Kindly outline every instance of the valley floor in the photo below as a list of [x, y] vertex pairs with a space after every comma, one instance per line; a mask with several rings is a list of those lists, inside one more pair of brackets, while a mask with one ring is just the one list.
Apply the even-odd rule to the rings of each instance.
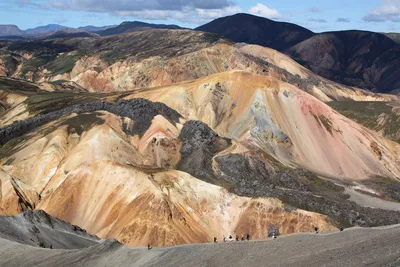
[[0, 266], [136, 266], [244, 266], [248, 267], [257, 266], [389, 266], [400, 266], [400, 225], [386, 227], [370, 228], [355, 228], [347, 229], [343, 232], [334, 232], [323, 234], [304, 233], [282, 236], [275, 240], [261, 240], [220, 243], [195, 244], [155, 248], [149, 251], [145, 248], [128, 248], [114, 241], [108, 240], [84, 249], [74, 250], [54, 250], [37, 248], [12, 242], [5, 239], [0, 239]]

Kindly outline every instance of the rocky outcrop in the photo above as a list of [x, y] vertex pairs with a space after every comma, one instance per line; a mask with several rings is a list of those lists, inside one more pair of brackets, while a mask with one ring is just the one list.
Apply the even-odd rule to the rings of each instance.
[[49, 122], [70, 114], [74, 113], [78, 114], [87, 113], [103, 110], [108, 111], [116, 115], [123, 117], [127, 117], [135, 121], [135, 126], [131, 129], [127, 129], [129, 133], [133, 135], [137, 134], [142, 135], [149, 127], [154, 116], [159, 114], [162, 115], [172, 123], [177, 123], [181, 115], [164, 104], [157, 102], [152, 102], [145, 99], [134, 99], [130, 100], [120, 100], [116, 103], [104, 102], [98, 102], [79, 104], [68, 107], [55, 111], [47, 113], [41, 113], [34, 117], [32, 117], [22, 121], [17, 121], [10, 125], [4, 127], [0, 129], [0, 145], [4, 145], [8, 141], [14, 138], [21, 136], [26, 133]]
[[189, 121], [184, 124], [179, 137], [182, 143], [181, 154], [181, 160], [178, 165], [178, 169], [189, 173], [196, 177], [202, 178], [206, 181], [213, 181], [212, 159], [215, 154], [227, 148], [231, 144], [231, 140], [221, 137], [206, 124], [200, 121]]

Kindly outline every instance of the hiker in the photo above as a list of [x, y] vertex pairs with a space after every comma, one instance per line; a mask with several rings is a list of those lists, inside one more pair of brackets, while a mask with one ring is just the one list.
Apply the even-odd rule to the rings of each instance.
[[232, 235], [229, 235], [229, 240], [232, 241]]
[[148, 250], [151, 250], [152, 248], [149, 242], [148, 244]]
[[344, 229], [343, 225], [342, 227], [341, 225], [339, 229], [340, 231], [341, 233]]
[[244, 234], [242, 234], [241, 241], [244, 241], [245, 239]]
[[318, 233], [319, 228], [316, 226], [314, 227], [315, 233], [315, 234], [319, 234]]
[[218, 238], [214, 237], [214, 243], [217, 243], [217, 239]]
[[251, 240], [250, 239], [250, 236], [248, 232], [246, 237], [247, 241]]
[[276, 239], [278, 234], [277, 233], [276, 229], [275, 229], [272, 234], [272, 238], [275, 239]]
[[236, 235], [236, 241], [239, 241], [239, 237], [240, 236]]

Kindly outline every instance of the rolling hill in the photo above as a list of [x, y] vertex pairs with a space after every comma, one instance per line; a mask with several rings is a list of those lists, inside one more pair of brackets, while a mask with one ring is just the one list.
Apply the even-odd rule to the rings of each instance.
[[100, 31], [95, 32], [101, 36], [107, 36], [124, 33], [138, 31], [152, 29], [182, 29], [182, 28], [176, 25], [153, 24], [137, 21], [129, 22], [131, 21], [126, 21], [115, 27], [108, 28]]

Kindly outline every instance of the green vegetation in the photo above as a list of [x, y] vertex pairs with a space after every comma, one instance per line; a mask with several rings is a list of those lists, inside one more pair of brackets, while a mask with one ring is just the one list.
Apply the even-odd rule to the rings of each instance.
[[24, 63], [21, 70], [20, 75], [22, 77], [23, 77], [29, 72], [31, 72], [35, 73], [39, 68], [44, 66], [45, 65], [49, 62], [53, 60], [54, 60], [55, 56], [40, 56], [42, 57], [37, 57], [30, 60]]
[[327, 118], [323, 115], [318, 116], [319, 119], [329, 133], [332, 134], [332, 122]]
[[34, 84], [23, 80], [13, 79], [15, 78], [0, 77], [0, 90], [2, 90], [15, 93], [20, 93], [24, 95], [31, 95], [41, 90]]
[[110, 65], [111, 65], [117, 61], [120, 57], [121, 56], [117, 53], [112, 51], [104, 53], [102, 53], [100, 55], [100, 59]]
[[312, 114], [313, 116], [320, 126], [324, 126], [325, 129], [332, 135], [333, 133], [332, 122], [327, 118], [323, 115], [318, 115]]
[[78, 55], [60, 55], [53, 61], [47, 65], [46, 64], [46, 68], [52, 72], [52, 75], [64, 74], [65, 73], [71, 72], [75, 65], [78, 60], [79, 60], [80, 56]]
[[12, 156], [14, 154], [24, 147], [25, 143], [30, 139], [30, 137], [25, 135], [20, 137], [19, 137], [11, 140], [2, 146], [0, 146], [0, 159], [1, 159]]
[[[386, 200], [391, 201], [400, 202], [400, 182], [386, 177], [382, 177], [378, 176], [380, 177], [373, 177], [373, 178], [361, 181], [362, 184], [375, 190], [381, 193], [380, 197]], [[366, 192], [361, 192], [364, 193]]]
[[[400, 109], [400, 105], [395, 103], [381, 102], [353, 101], [335, 101], [335, 102], [326, 103], [334, 109], [343, 115], [372, 130], [377, 131], [382, 131], [384, 136], [400, 143]], [[399, 111], [395, 112], [395, 107]]]
[[97, 97], [93, 94], [84, 93], [64, 92], [53, 92], [49, 93], [47, 92], [43, 92], [32, 96], [25, 100], [26, 105], [27, 103], [27, 108], [30, 114], [36, 114], [42, 112], [49, 112], [63, 108], [73, 105], [81, 103], [88, 103], [97, 101], [101, 100], [101, 97]]

